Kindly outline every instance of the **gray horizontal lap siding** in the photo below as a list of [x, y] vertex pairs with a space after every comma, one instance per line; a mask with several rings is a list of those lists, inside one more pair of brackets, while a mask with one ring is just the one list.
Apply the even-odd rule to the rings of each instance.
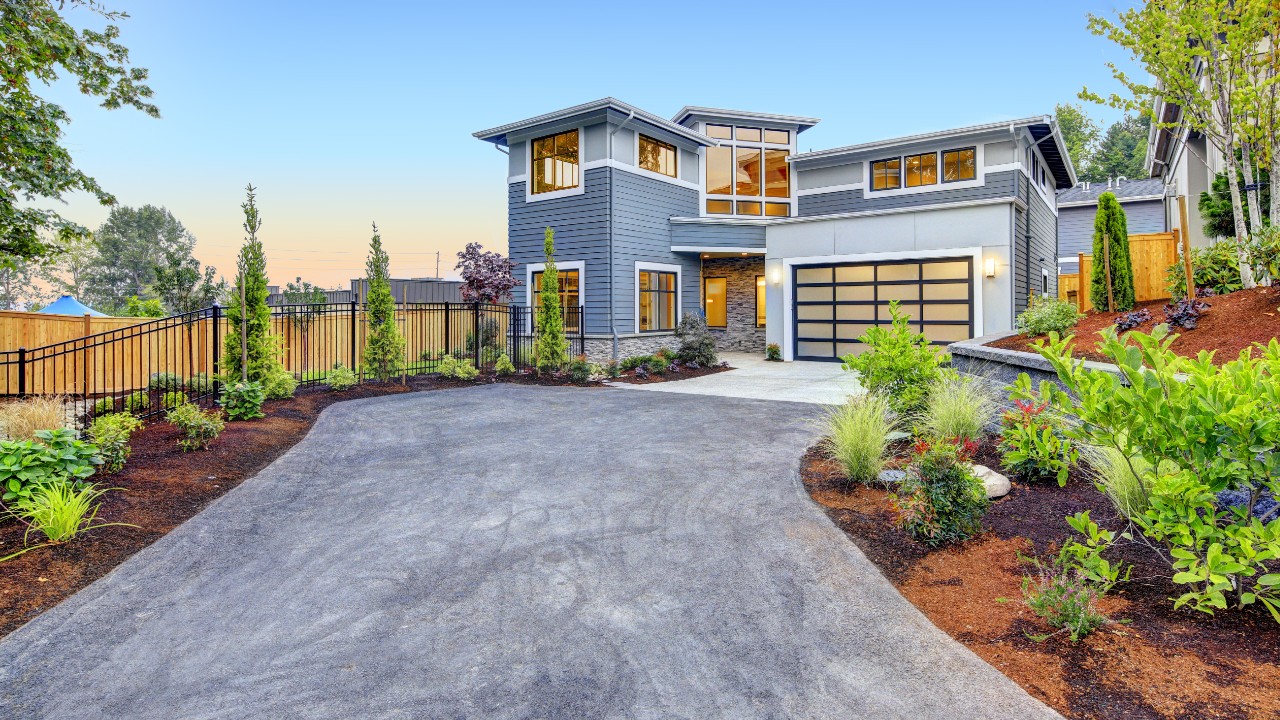
[[[584, 173], [584, 194], [526, 203], [524, 182], [509, 183], [508, 222], [509, 256], [517, 265], [515, 275], [523, 284], [527, 279], [526, 265], [544, 262], [544, 230], [550, 226], [555, 232], [556, 261], [561, 262], [584, 261], [585, 285], [582, 289], [583, 303], [586, 307], [586, 330], [590, 333], [607, 333], [607, 304], [597, 300], [607, 297], [608, 275], [608, 200], [609, 180], [607, 168], [594, 168]], [[529, 288], [520, 285], [513, 293], [514, 302], [527, 305]]]
[[1028, 211], [1017, 211], [1018, 220], [1014, 245], [1014, 313], [1021, 313], [1026, 309], [1030, 295], [1045, 292], [1043, 270], [1049, 270], [1047, 293], [1054, 297], [1057, 293], [1057, 218], [1048, 204], [1030, 185], [1026, 178], [1019, 175], [1017, 179], [1019, 196], [1027, 203]]
[[765, 227], [761, 225], [732, 225], [680, 223], [671, 225], [671, 245], [678, 246], [744, 248], [752, 248], [765, 249]]
[[799, 197], [798, 215], [803, 216], [814, 216], [878, 210], [906, 208], [937, 204], [1009, 197], [1014, 194], [1014, 171], [987, 174], [983, 185], [979, 187], [949, 189], [944, 185], [939, 185], [937, 190], [911, 194], [876, 197], [874, 193], [865, 198], [863, 190], [852, 190], [804, 195]]
[[[636, 331], [635, 268], [636, 261], [681, 265], [681, 307], [685, 312], [700, 308], [700, 267], [697, 259], [671, 252], [672, 240], [671, 217], [697, 215], [699, 194], [696, 190], [618, 170], [608, 169], [613, 179], [613, 231], [615, 274], [615, 315], [618, 332], [623, 334]], [[602, 302], [607, 303], [607, 295], [601, 294]]]
[[[1096, 215], [1096, 205], [1063, 208], [1059, 209], [1059, 227], [1058, 236], [1060, 257], [1074, 257], [1080, 253], [1091, 254], [1093, 229]], [[1120, 204], [1126, 215], [1127, 228], [1130, 234], [1166, 232], [1164, 205], [1160, 200]], [[1063, 263], [1063, 271], [1074, 272], [1077, 268], [1077, 263]]]

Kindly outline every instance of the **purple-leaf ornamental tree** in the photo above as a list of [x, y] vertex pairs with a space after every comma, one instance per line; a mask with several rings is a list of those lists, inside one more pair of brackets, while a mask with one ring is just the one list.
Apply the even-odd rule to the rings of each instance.
[[499, 303], [510, 298], [512, 289], [521, 284], [512, 274], [515, 263], [497, 252], [485, 251], [480, 243], [472, 242], [467, 244], [464, 251], [457, 253], [459, 261], [455, 268], [460, 271], [463, 280], [462, 293], [463, 299], [469, 302]]

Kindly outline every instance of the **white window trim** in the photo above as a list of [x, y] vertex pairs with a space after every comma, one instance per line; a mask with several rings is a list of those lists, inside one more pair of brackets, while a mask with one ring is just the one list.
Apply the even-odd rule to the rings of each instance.
[[[706, 157], [708, 147], [701, 147], [698, 151], [699, 175], [698, 179], [699, 199], [699, 217], [713, 218], [782, 220], [787, 218], [771, 217], [764, 214], [763, 202], [772, 202], [790, 205], [788, 217], [793, 218], [798, 216], [798, 182], [794, 164], [788, 161], [790, 195], [785, 198], [757, 196], [739, 196], [735, 194], [707, 194]], [[787, 129], [791, 140], [788, 144], [736, 140], [738, 123], [720, 123], [700, 122], [695, 125], [697, 131], [705, 133], [707, 125], [731, 125], [734, 129], [735, 140], [718, 140], [720, 146], [735, 149], [735, 170], [736, 168], [736, 147], [758, 148], [762, 150], [786, 150], [789, 157], [795, 154], [799, 131], [795, 129]], [[761, 215], [736, 215], [736, 201], [740, 200], [762, 203]], [[708, 213], [706, 209], [708, 199], [717, 200], [729, 200], [735, 212], [727, 214]], [[762, 132], [769, 123], [755, 125], [744, 124], [742, 127], [760, 128]], [[762, 154], [762, 163], [761, 190], [764, 191], [763, 160]]]
[[[536, 138], [531, 136], [525, 143], [525, 198], [526, 202], [535, 202], [585, 194], [586, 169], [584, 160], [585, 148], [585, 126], [579, 126], [575, 128], [578, 135], [579, 146], [578, 165], [578, 183], [576, 187], [567, 189], [536, 194], [532, 193], [532, 147], [535, 140], [549, 135], [541, 135]], [[569, 130], [568, 129], [548, 134], [551, 135], [560, 134]]]
[[941, 182], [942, 153], [950, 150], [967, 149], [968, 145], [941, 147], [933, 151], [938, 160], [939, 181], [933, 184], [914, 187], [905, 187], [905, 157], [928, 154], [928, 150], [917, 152], [902, 151], [896, 154], [902, 164], [900, 168], [900, 176], [903, 186], [893, 190], [872, 190], [871, 163], [894, 158], [892, 154], [869, 160], [863, 161], [864, 196], [869, 199], [937, 192], [946, 190], [982, 187], [985, 183], [985, 144], [975, 142], [975, 165], [976, 175], [973, 180]]
[[[683, 316], [682, 299], [682, 270], [681, 265], [635, 261], [633, 281], [634, 287], [634, 327], [637, 334], [651, 335], [674, 331]], [[640, 290], [639, 276], [642, 271], [672, 272], [676, 277], [675, 293], [676, 297], [676, 311], [672, 330], [660, 330], [642, 331], [639, 324]]]
[[973, 292], [974, 337], [981, 337], [983, 333], [983, 296], [982, 292], [984, 276], [983, 267], [984, 249], [980, 247], [969, 247], [924, 251], [917, 250], [841, 255], [783, 258], [783, 278], [782, 282], [783, 302], [783, 360], [794, 361], [793, 298], [794, 294], [793, 267], [798, 266], [847, 262], [874, 262], [894, 260], [927, 260], [945, 258], [962, 259], [972, 257], [973, 262], [971, 283]]
[[[556, 262], [557, 271], [566, 270], [577, 270], [579, 279], [579, 308], [584, 307], [584, 302], [586, 291], [585, 261], [566, 261], [564, 262]], [[526, 265], [526, 280], [525, 285], [528, 290], [526, 294], [526, 306], [533, 307], [536, 290], [533, 286], [532, 277], [533, 273], [544, 271], [547, 263], [531, 263]]]

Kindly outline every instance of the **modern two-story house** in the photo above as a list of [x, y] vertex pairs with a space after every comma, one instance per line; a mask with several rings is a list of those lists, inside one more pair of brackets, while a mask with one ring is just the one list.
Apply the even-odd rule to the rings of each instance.
[[508, 154], [509, 253], [522, 282], [514, 302], [534, 304], [543, 261], [543, 229], [554, 228], [563, 305], [582, 306], [588, 353], [594, 360], [634, 355], [675, 343], [670, 336], [684, 311], [703, 311], [722, 349], [763, 352], [767, 343], [779, 343], [785, 359], [831, 359], [862, 349], [856, 341], [870, 326], [889, 322], [888, 303], [897, 299], [916, 327], [938, 344], [1008, 329], [1033, 293], [1056, 293], [1057, 231], [1056, 190], [1074, 186], [1075, 174], [1052, 116], [1041, 116], [802, 153], [797, 151], [797, 137], [819, 121], [814, 118], [686, 106], [669, 120], [610, 97], [475, 133]]

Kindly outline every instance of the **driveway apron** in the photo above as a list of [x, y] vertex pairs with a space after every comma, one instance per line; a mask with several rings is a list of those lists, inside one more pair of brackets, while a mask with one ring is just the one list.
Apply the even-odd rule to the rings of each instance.
[[797, 477], [798, 457], [816, 435], [816, 405], [622, 390], [496, 385], [353, 401], [328, 408], [308, 436], [280, 459], [111, 573], [0, 642], [0, 718], [1050, 718], [1058, 716], [936, 628], [906, 601], [805, 495]]

